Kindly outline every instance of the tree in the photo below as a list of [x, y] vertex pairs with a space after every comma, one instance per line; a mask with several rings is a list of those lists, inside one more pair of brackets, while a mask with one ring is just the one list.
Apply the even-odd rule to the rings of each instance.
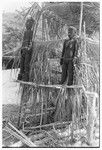
[[21, 17], [14, 13], [6, 13], [8, 14], [3, 14], [3, 30], [2, 37], [3, 35], [2, 42], [2, 47], [3, 53], [5, 53], [9, 51], [12, 51], [13, 49], [13, 48], [17, 47], [18, 43], [20, 43], [22, 38], [22, 23], [23, 25], [22, 19]]

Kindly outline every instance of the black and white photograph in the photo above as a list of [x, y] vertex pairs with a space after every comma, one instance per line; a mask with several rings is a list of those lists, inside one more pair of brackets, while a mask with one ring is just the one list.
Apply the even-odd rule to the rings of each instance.
[[1, 72], [2, 76], [2, 132], [2, 148], [77, 148], [100, 148], [100, 1], [54, 1], [14, 0], [5, 1], [2, 6], [2, 56], [2, 68]]

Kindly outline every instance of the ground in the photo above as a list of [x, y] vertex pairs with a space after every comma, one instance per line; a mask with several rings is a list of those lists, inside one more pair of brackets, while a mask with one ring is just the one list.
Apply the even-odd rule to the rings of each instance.
[[[3, 108], [2, 106], [3, 119], [7, 119], [11, 121], [11, 123], [12, 121], [14, 126], [18, 125], [17, 124], [18, 118], [19, 105], [20, 103], [19, 88], [19, 84], [16, 82], [15, 81], [17, 77], [17, 75], [19, 71], [15, 70], [14, 69], [11, 73], [11, 70], [3, 70], [2, 73], [2, 80], [3, 78], [2, 85], [2, 104]], [[82, 138], [78, 141], [77, 141], [72, 145], [68, 144], [68, 137], [66, 137], [66, 135], [63, 136], [65, 136], [64, 138], [62, 141], [63, 134], [68, 134], [66, 129], [65, 132], [64, 131], [62, 135], [62, 130], [60, 134], [59, 130], [56, 130], [57, 140], [62, 142], [64, 144], [60, 144], [63, 146], [61, 147], [67, 147], [65, 146], [70, 147], [68, 146], [75, 147], [87, 147], [86, 143], [84, 142], [83, 142]], [[98, 145], [99, 147], [99, 122], [97, 122], [96, 126], [95, 124], [95, 128], [94, 132], [95, 131], [94, 136], [95, 142], [94, 140], [93, 146], [97, 147]], [[6, 138], [7, 137], [7, 133], [5, 132], [3, 132], [3, 138]], [[12, 141], [7, 141], [10, 145], [11, 142], [13, 145]], [[55, 139], [55, 132], [54, 135], [52, 135]], [[39, 146], [42, 147], [42, 146], [43, 145]], [[61, 136], [60, 138], [58, 137]], [[9, 139], [11, 140], [11, 138]]]
[[11, 104], [19, 105], [20, 101], [19, 90], [19, 83], [15, 82], [13, 82], [17, 79], [17, 75], [19, 71], [19, 69], [17, 72], [17, 69], [13, 69], [15, 70], [10, 71], [12, 70], [3, 70], [2, 73], [2, 102], [3, 106], [5, 103], [6, 105]]

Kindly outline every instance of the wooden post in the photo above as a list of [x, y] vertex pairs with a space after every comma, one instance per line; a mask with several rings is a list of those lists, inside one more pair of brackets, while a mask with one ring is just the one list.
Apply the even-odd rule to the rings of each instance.
[[94, 130], [94, 123], [96, 115], [95, 109], [96, 97], [97, 99], [96, 94], [94, 94], [92, 93], [91, 95], [91, 91], [89, 95], [88, 93], [88, 118], [87, 131], [87, 139], [88, 143], [92, 146], [92, 145], [94, 141], [93, 142], [94, 138], [93, 134]]
[[[83, 50], [84, 56], [84, 62], [88, 61], [87, 60], [86, 47], [86, 30], [85, 21], [83, 25], [84, 29], [84, 44], [83, 42], [84, 46], [84, 52]], [[88, 69], [87, 65], [85, 65], [85, 69], [86, 79], [86, 90], [88, 90]], [[89, 113], [88, 108], [89, 107], [91, 106], [88, 106], [88, 98], [87, 101], [87, 125], [89, 120], [88, 121], [88, 117]]]
[[44, 14], [42, 14], [42, 41], [45, 41], [45, 21]]
[[80, 18], [79, 31], [79, 37], [81, 34], [82, 23], [83, 11], [83, 2], [81, 2], [81, 7]]
[[[86, 63], [87, 59], [86, 46], [86, 28], [85, 21], [83, 26], [84, 28], [84, 58], [85, 58], [84, 60]], [[86, 86], [87, 84], [86, 89], [87, 91], [88, 89], [88, 68], [86, 64], [85, 68], [86, 66]]]
[[48, 42], [50, 40], [49, 35], [49, 30], [48, 26], [47, 19], [45, 21], [46, 23], [46, 27], [45, 25], [46, 29], [46, 35]]
[[[94, 127], [94, 123], [95, 115], [94, 117], [95, 112], [94, 114], [95, 110], [95, 104], [96, 98], [94, 94], [90, 94], [87, 98], [87, 139], [90, 145], [92, 145], [93, 141], [93, 135]], [[83, 61], [87, 61], [86, 45], [86, 34], [85, 21], [84, 23], [84, 56], [85, 60]], [[88, 88], [88, 83], [89, 85], [88, 80], [88, 68], [86, 64], [86, 72], [85, 70], [86, 76], [86, 88], [87, 92], [88, 90], [92, 90]]]
[[71, 89], [69, 93], [70, 99], [71, 99], [72, 107], [72, 116], [71, 129], [71, 143], [73, 143], [74, 137], [74, 128], [76, 120], [74, 119], [76, 119], [75, 116], [76, 111], [75, 113], [76, 103], [76, 95], [74, 95], [75, 90], [73, 89]]
[[40, 127], [42, 125], [43, 117], [43, 90], [41, 88], [41, 114], [40, 123]]

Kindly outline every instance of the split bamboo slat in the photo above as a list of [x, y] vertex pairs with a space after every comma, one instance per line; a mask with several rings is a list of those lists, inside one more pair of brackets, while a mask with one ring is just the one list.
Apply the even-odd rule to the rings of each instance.
[[11, 123], [7, 122], [6, 126], [5, 127], [7, 131], [15, 137], [20, 140], [25, 144], [30, 147], [36, 147], [36, 146], [32, 141], [31, 142], [29, 138], [28, 140], [28, 137], [23, 133], [14, 127]]

